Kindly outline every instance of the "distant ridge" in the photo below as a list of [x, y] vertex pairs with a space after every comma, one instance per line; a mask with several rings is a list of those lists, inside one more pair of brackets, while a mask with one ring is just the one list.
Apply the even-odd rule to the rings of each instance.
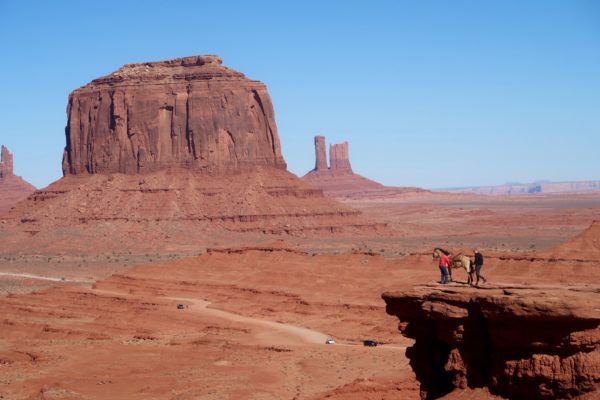
[[580, 193], [600, 191], [600, 180], [596, 181], [575, 181], [563, 182], [537, 181], [530, 183], [507, 183], [502, 185], [490, 186], [451, 188], [440, 189], [436, 191], [470, 193], [484, 195], [527, 195], [549, 193]]

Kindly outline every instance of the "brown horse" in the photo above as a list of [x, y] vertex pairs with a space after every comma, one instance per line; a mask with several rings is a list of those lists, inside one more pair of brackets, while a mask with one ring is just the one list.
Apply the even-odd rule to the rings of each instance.
[[474, 278], [474, 269], [472, 265], [471, 260], [466, 256], [460, 253], [456, 255], [454, 255], [450, 252], [442, 248], [436, 247], [433, 252], [432, 258], [435, 260], [439, 259], [440, 255], [443, 254], [447, 255], [450, 259], [450, 266], [448, 269], [450, 281], [452, 281], [452, 268], [462, 268], [466, 271], [467, 275], [467, 284], [472, 285]]

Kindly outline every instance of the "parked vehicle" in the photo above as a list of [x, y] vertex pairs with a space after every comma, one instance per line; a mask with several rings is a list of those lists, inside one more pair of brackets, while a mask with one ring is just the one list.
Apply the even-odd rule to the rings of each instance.
[[369, 347], [374, 347], [378, 345], [378, 342], [374, 340], [364, 340], [363, 342], [364, 346]]

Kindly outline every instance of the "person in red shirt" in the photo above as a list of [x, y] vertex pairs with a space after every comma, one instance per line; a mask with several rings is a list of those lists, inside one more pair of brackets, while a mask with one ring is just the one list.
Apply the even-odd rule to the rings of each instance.
[[450, 260], [447, 254], [441, 254], [439, 258], [439, 266], [441, 274], [441, 279], [440, 283], [443, 284], [447, 284], [449, 281], [449, 273], [448, 268], [450, 264]]

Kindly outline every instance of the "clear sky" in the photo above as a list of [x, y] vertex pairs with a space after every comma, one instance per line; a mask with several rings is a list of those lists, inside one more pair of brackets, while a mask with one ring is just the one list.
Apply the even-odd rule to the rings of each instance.
[[125, 63], [159, 60], [199, 54], [219, 54], [226, 65], [266, 84], [274, 104], [284, 157], [291, 171], [301, 176], [314, 166], [313, 136], [322, 133], [330, 144], [349, 140], [352, 165], [356, 172], [385, 184], [431, 188], [493, 184], [540, 179], [558, 180], [600, 180], [600, 0], [404, 1], [124, 1], [52, 1], [0, 0], [0, 141], [15, 153], [15, 172], [40, 188], [61, 177], [67, 93], [95, 78], [109, 74]]

